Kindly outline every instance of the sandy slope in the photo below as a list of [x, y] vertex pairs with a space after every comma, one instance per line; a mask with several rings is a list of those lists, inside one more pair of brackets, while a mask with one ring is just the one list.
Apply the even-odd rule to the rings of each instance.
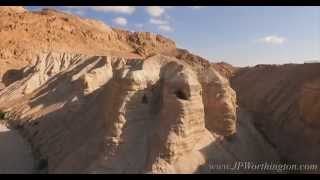
[[0, 173], [32, 173], [33, 167], [33, 160], [31, 151], [29, 145], [20, 135], [17, 130], [11, 130], [6, 127], [2, 124], [0, 124]]

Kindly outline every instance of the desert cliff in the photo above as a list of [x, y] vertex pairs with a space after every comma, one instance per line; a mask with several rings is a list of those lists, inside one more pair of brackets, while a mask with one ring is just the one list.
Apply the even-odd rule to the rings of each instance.
[[90, 19], [86, 19], [52, 9], [46, 9], [36, 12], [29, 12], [21, 7], [0, 7], [0, 36], [4, 38], [0, 43], [0, 110], [5, 113], [5, 118], [9, 128], [15, 129], [30, 144], [35, 164], [33, 171], [49, 173], [210, 173], [233, 172], [228, 170], [218, 170], [210, 168], [214, 164], [233, 163], [241, 161], [264, 162], [308, 162], [319, 163], [319, 141], [318, 124], [320, 103], [319, 64], [289, 65], [278, 66], [266, 65], [247, 68], [240, 68], [224, 63], [213, 63], [186, 50], [177, 48], [174, 41], [157, 34], [146, 32], [131, 32], [110, 27], [102, 22]]
[[268, 138], [277, 148], [283, 159], [293, 162], [311, 162], [318, 163], [319, 141], [318, 125], [319, 115], [319, 107], [320, 99], [319, 92], [320, 63], [307, 63], [305, 64], [267, 65], [260, 65], [250, 68], [243, 68], [231, 79], [232, 87], [236, 90], [238, 99], [240, 106], [250, 111], [255, 113], [256, 118], [255, 120], [256, 126], [260, 128]]

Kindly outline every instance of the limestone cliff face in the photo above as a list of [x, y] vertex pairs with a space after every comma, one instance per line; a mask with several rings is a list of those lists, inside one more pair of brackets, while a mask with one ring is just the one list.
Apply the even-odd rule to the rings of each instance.
[[[218, 156], [202, 149], [236, 133], [236, 108], [235, 93], [229, 86], [228, 81], [213, 69], [209, 67], [202, 71], [197, 71], [198, 67], [189, 65], [181, 60], [161, 55], [156, 55], [143, 60], [106, 56], [91, 56], [63, 53], [51, 53], [40, 55], [34, 66], [25, 67], [25, 74], [23, 79], [15, 82], [0, 92], [0, 108], [9, 112], [10, 121], [12, 126], [17, 127], [33, 146], [34, 153], [37, 159], [48, 163], [48, 171], [52, 173], [56, 172], [127, 173], [139, 173], [143, 172], [160, 173], [189, 173], [196, 172], [212, 158]], [[256, 147], [248, 144], [248, 148], [253, 150], [249, 158], [257, 154], [265, 154], [254, 150], [259, 146], [268, 146], [259, 135]], [[277, 157], [274, 152], [271, 156], [276, 161]], [[249, 132], [258, 135], [254, 130]]]
[[238, 73], [231, 81], [233, 87], [237, 92], [239, 102], [240, 106], [255, 113], [256, 115], [256, 124], [266, 135], [279, 151], [284, 160], [299, 162], [319, 162], [318, 156], [320, 148], [319, 143], [319, 131], [318, 131], [320, 115], [319, 112], [320, 97], [319, 92], [320, 63], [313, 63], [311, 64], [290, 64], [278, 66], [268, 65], [260, 65], [255, 67], [242, 69]]
[[[206, 67], [210, 66], [214, 68], [218, 73], [224, 77], [225, 77], [228, 79], [232, 77], [238, 69], [238, 68], [226, 63], [222, 62], [218, 62], [212, 63], [205, 59], [197, 55], [190, 53], [188, 50], [176, 48], [172, 48], [170, 49], [165, 51], [164, 54], [169, 56], [173, 56], [186, 62], [191, 65], [195, 65], [199, 67]], [[201, 65], [203, 66], [198, 66]]]
[[[79, 55], [51, 53], [40, 56], [34, 66], [25, 68], [25, 78], [12, 84], [1, 92], [0, 102], [11, 114], [12, 119], [15, 125], [22, 128], [26, 136], [39, 151], [40, 156], [44, 156], [49, 162], [49, 170], [84, 169], [86, 165], [77, 152], [67, 155], [69, 150], [79, 148], [81, 142], [83, 146], [88, 146], [89, 142], [77, 136], [80, 130], [90, 138], [90, 133], [98, 132], [102, 134], [102, 139], [98, 138], [101, 148], [95, 147], [91, 150], [97, 152], [93, 155], [102, 155], [100, 160], [89, 168], [104, 167], [115, 158], [117, 162], [133, 161], [119, 165], [119, 171], [127, 168], [141, 171], [146, 170], [153, 172], [175, 172], [173, 163], [185, 154], [194, 150], [196, 144], [208, 130], [226, 136], [235, 133], [236, 116], [235, 111], [235, 93], [227, 85], [224, 79], [212, 69], [208, 69], [200, 76], [187, 64], [177, 59], [159, 55], [153, 56], [144, 60], [105, 57], [101, 56], [91, 57]], [[73, 160], [80, 161], [77, 166], [73, 165]], [[69, 138], [75, 138], [74, 143], [68, 142]], [[139, 157], [139, 159], [132, 157], [128, 158], [129, 154]], [[82, 112], [83, 106], [90, 108]], [[51, 143], [53, 136], [57, 136], [55, 141]], [[93, 123], [89, 128], [85, 123]], [[90, 113], [90, 109], [94, 109], [95, 113]], [[130, 163], [134, 164], [130, 166], [123, 165]], [[99, 127], [99, 131], [92, 130]], [[60, 159], [67, 159], [61, 163]], [[85, 112], [85, 115], [76, 114]], [[76, 123], [75, 128], [71, 122]], [[103, 160], [108, 158], [112, 160]]]

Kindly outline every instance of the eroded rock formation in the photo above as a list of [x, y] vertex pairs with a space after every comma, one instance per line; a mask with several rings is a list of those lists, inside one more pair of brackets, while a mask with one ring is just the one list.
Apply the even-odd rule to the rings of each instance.
[[320, 142], [318, 129], [320, 116], [319, 106], [320, 100], [319, 89], [320, 63], [310, 63], [308, 64], [267, 65], [260, 65], [250, 68], [245, 68], [239, 71], [237, 75], [233, 77], [231, 81], [233, 88], [237, 91], [240, 107], [244, 108], [255, 113], [255, 124], [266, 136], [269, 140], [278, 150], [283, 160], [298, 163], [319, 163]]
[[[4, 38], [0, 42], [0, 78], [0, 110], [7, 112], [9, 124], [20, 131], [22, 135], [30, 142], [39, 170], [45, 170], [51, 173], [184, 173], [218, 172], [209, 168], [214, 163], [233, 163], [237, 161], [279, 161], [279, 157], [275, 148], [270, 145], [263, 133], [257, 130], [252, 123], [257, 121], [243, 107], [237, 108], [236, 92], [230, 87], [228, 79], [244, 72], [224, 63], [212, 64], [207, 60], [176, 47], [173, 41], [162, 36], [146, 32], [131, 32], [112, 28], [99, 21], [87, 19], [50, 9], [45, 9], [38, 12], [29, 12], [22, 8], [0, 8], [0, 36]], [[312, 111], [307, 108], [318, 97], [314, 90], [318, 81], [314, 80], [305, 84], [297, 107], [310, 124], [315, 124], [318, 115], [317, 106]], [[257, 99], [248, 97], [255, 94], [249, 91], [247, 96], [243, 89], [251, 86], [245, 83], [243, 88], [235, 82], [235, 87], [240, 93], [240, 102], [250, 111], [256, 112]], [[242, 98], [250, 98], [247, 106]]]
[[2, 38], [0, 44], [0, 80], [6, 71], [14, 69], [17, 70], [31, 63], [35, 59], [38, 54], [47, 53], [53, 51], [63, 53], [73, 53], [95, 55], [116, 55], [128, 58], [146, 57], [155, 53], [159, 53], [167, 50], [176, 48], [174, 41], [153, 33], [145, 32], [131, 32], [112, 28], [101, 21], [90, 19], [81, 18], [77, 16], [51, 9], [44, 9], [40, 11], [30, 12], [21, 7], [0, 7], [0, 35]]
[[[198, 71], [199, 67], [189, 65], [183, 61], [175, 58], [159, 55], [152, 56], [143, 60], [104, 56], [90, 56], [71, 54], [50, 53], [39, 56], [36, 64], [25, 68], [25, 74], [23, 79], [15, 82], [1, 92], [0, 99], [0, 108], [9, 112], [11, 125], [20, 129], [22, 133], [32, 144], [35, 156], [39, 160], [48, 162], [48, 172], [119, 172], [185, 173], [197, 172], [215, 154], [208, 156], [201, 151], [206, 147], [219, 141], [224, 141], [224, 137], [234, 136], [236, 132], [236, 100], [234, 91], [230, 87], [228, 81], [224, 78], [211, 67]], [[265, 146], [272, 149], [260, 136], [257, 146]], [[275, 161], [278, 156], [274, 153], [265, 152], [259, 158], [270, 155]], [[260, 153], [249, 145], [254, 153], [249, 155], [249, 159]], [[246, 133], [258, 134], [254, 129]], [[230, 154], [222, 149], [220, 153]]]

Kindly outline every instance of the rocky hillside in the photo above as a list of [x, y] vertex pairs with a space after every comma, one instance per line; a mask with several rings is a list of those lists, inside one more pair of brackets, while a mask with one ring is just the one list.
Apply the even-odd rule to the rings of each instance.
[[162, 36], [151, 33], [137, 32], [131, 32], [114, 29], [100, 21], [89, 19], [85, 19], [69, 14], [57, 11], [53, 9], [47, 9], [37, 12], [29, 12], [21, 7], [0, 7], [0, 35], [2, 39], [0, 43], [0, 73], [0, 77], [10, 69], [19, 69], [31, 63], [37, 54], [51, 51], [58, 52], [60, 51], [65, 52], [98, 55], [119, 55], [123, 57], [144, 57], [154, 53], [176, 48], [174, 42]]
[[5, 38], [0, 43], [0, 57], [1, 73], [4, 85], [0, 91], [0, 111], [6, 113], [7, 121], [10, 127], [18, 129], [21, 134], [30, 143], [36, 163], [36, 170], [52, 173], [62, 172], [69, 173], [184, 173], [218, 172], [210, 168], [213, 163], [233, 163], [240, 160], [253, 161], [278, 161], [279, 157], [276, 151], [256, 129], [252, 123], [252, 116], [247, 111], [237, 108], [236, 94], [226, 77], [230, 77], [230, 73], [225, 63], [215, 66], [208, 61], [185, 50], [177, 49], [173, 41], [157, 34], [138, 32], [134, 33], [112, 28], [98, 21], [87, 19], [48, 9], [37, 12], [28, 12], [22, 8], [0, 8], [0, 35]]
[[244, 108], [255, 113], [255, 124], [266, 136], [269, 140], [279, 151], [281, 156], [284, 160], [298, 162], [312, 162], [319, 163], [319, 159], [320, 145], [319, 147], [320, 137], [319, 131], [320, 125], [320, 63], [310, 63], [308, 64], [265, 65], [260, 65], [250, 68], [242, 68], [231, 80], [232, 86], [236, 91], [240, 107]]
[[229, 79], [230, 78], [233, 76], [238, 69], [238, 68], [231, 65], [227, 63], [222, 62], [214, 63], [210, 62], [207, 60], [201, 57], [191, 53], [188, 50], [176, 48], [165, 52], [163, 54], [170, 56], [173, 56], [179, 59], [181, 59], [192, 65], [195, 64], [200, 64], [203, 66], [210, 66], [212, 67], [223, 76]]
[[[144, 58], [159, 53], [172, 56], [192, 62], [196, 63], [208, 61], [200, 57], [192, 54], [185, 50], [177, 49], [174, 41], [157, 34], [146, 32], [132, 32], [113, 28], [100, 21], [89, 19], [84, 19], [80, 17], [51, 9], [44, 9], [41, 11], [29, 12], [22, 7], [0, 7], [0, 36], [3, 37], [0, 43], [0, 77], [3, 84], [8, 85], [16, 80], [21, 78], [21, 68], [29, 64], [34, 64], [34, 60], [38, 54], [52, 52], [63, 52], [91, 55], [113, 55], [130, 58]], [[230, 71], [218, 64], [216, 69], [223, 75], [230, 75]]]
[[[18, 128], [32, 145], [35, 157], [38, 162], [46, 162], [48, 172], [87, 172], [92, 173], [96, 172], [139, 173], [143, 172], [162, 173], [188, 173], [205, 171], [206, 164], [212, 160], [216, 160], [232, 162], [238, 159], [249, 160], [270, 160], [277, 161], [278, 157], [275, 151], [254, 128], [246, 116], [241, 115], [241, 120], [236, 123], [236, 97], [227, 80], [209, 66], [199, 71], [201, 65], [191, 66], [179, 59], [161, 55], [156, 55], [142, 60], [107, 56], [91, 56], [72, 54], [49, 53], [39, 56], [36, 66], [29, 66], [24, 69], [23, 79], [15, 82], [0, 92], [0, 109], [7, 111], [11, 126]], [[237, 130], [237, 125], [240, 131], [236, 134]]]
[[218, 169], [212, 169], [212, 165], [218, 164], [234, 163], [240, 161], [267, 162], [310, 163], [319, 164], [320, 140], [319, 128], [320, 110], [320, 63], [273, 65], [258, 65], [254, 67], [237, 68], [225, 63], [213, 63], [186, 50], [176, 48], [175, 42], [163, 36], [146, 32], [131, 32], [113, 28], [99, 21], [84, 18], [50, 9], [30, 13], [22, 7], [0, 7], [0, 14], [0, 95], [0, 113], [5, 114], [7, 124], [18, 131], [31, 144], [37, 171], [52, 173], [190, 173], [220, 173]]

